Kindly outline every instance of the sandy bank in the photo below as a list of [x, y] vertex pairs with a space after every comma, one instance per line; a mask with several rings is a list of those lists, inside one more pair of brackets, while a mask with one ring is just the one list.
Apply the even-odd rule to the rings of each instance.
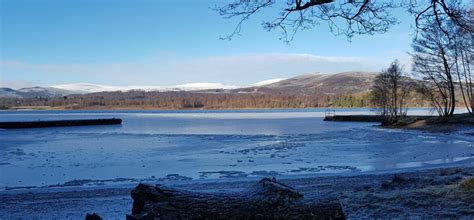
[[[294, 188], [303, 194], [304, 199], [315, 200], [337, 199], [341, 202], [344, 212], [348, 218], [408, 218], [435, 219], [443, 218], [470, 219], [474, 218], [474, 190], [470, 190], [460, 187], [461, 182], [474, 176], [474, 168], [472, 164], [466, 167], [441, 168], [393, 173], [357, 175], [347, 176], [325, 176], [288, 179], [281, 179], [280, 181]], [[0, 193], [0, 219], [34, 218], [47, 219], [82, 219], [87, 212], [96, 212], [106, 219], [123, 219], [126, 213], [130, 213], [132, 200], [129, 195], [131, 188], [105, 188], [103, 189], [77, 189], [65, 191], [43, 191], [39, 192], [31, 191], [6, 192]], [[255, 183], [256, 179], [251, 181], [213, 182], [202, 183], [190, 181], [174, 183], [168, 185], [175, 188], [203, 192], [234, 192], [242, 190]]]

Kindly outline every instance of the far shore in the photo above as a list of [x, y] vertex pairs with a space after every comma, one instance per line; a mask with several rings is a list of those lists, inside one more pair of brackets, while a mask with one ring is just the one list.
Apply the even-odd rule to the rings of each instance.
[[[0, 111], [11, 111], [36, 110], [96, 110], [191, 110], [189, 111], [198, 110], [276, 110], [280, 109], [284, 110], [313, 109], [359, 109], [371, 109], [375, 110], [374, 106], [360, 107], [318, 107], [296, 108], [162, 108], [155, 106], [123, 106], [119, 107], [115, 106], [96, 106], [82, 107], [58, 106], [19, 106], [15, 107], [0, 109]], [[427, 109], [433, 109], [428, 106], [411, 106], [408, 108]], [[465, 106], [459, 106], [459, 108], [463, 108]]]

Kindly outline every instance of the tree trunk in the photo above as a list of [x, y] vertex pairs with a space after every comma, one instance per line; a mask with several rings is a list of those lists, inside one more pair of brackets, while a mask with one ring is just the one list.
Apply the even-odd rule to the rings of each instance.
[[455, 94], [455, 89], [453, 81], [451, 72], [451, 68], [447, 61], [445, 49], [441, 47], [440, 50], [444, 68], [445, 73], [447, 80], [450, 97], [447, 99], [451, 99], [449, 104], [450, 104], [447, 109], [446, 116], [452, 116], [454, 113], [456, 103]]
[[155, 219], [264, 219], [345, 219], [340, 203], [337, 201], [329, 201], [322, 203], [317, 203], [304, 200], [302, 195], [290, 187], [278, 182], [274, 179], [264, 178], [245, 192], [237, 193], [205, 193], [175, 190], [158, 185], [155, 186], [143, 184], [139, 184], [131, 193], [133, 200], [132, 214], [127, 216], [127, 220], [133, 220], [138, 219], [142, 220]]

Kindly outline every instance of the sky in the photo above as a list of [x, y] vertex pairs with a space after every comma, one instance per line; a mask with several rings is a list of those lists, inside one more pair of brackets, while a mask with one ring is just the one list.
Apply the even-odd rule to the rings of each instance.
[[232, 32], [238, 20], [224, 19], [210, 8], [222, 4], [226, 1], [210, 0], [191, 1], [179, 0], [172, 1], [158, 0], [0, 0], [0, 86], [15, 88], [40, 85], [45, 86], [72, 83], [90, 83], [121, 86], [128, 85], [145, 85], [166, 86], [189, 83], [205, 82], [220, 83], [228, 85], [248, 85], [259, 81], [277, 78], [287, 78], [302, 74], [315, 72], [330, 73], [349, 71], [380, 71], [397, 58], [409, 69], [410, 61], [408, 54], [413, 31], [410, 26], [413, 19], [406, 13], [395, 11], [401, 22], [387, 33], [371, 36], [356, 36], [350, 41], [344, 36], [334, 36], [328, 29], [327, 24], [323, 22], [315, 28], [298, 33], [293, 41], [289, 44], [279, 40], [281, 31], [268, 32], [261, 27], [262, 21], [276, 18], [279, 8], [270, 8], [245, 23], [239, 36], [235, 36], [232, 40], [221, 40], [219, 36], [225, 36]]

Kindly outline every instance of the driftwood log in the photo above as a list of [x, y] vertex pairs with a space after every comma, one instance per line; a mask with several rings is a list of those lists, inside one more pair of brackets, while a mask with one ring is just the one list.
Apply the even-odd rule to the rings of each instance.
[[264, 178], [244, 192], [238, 193], [206, 193], [177, 190], [157, 185], [140, 184], [132, 190], [131, 195], [133, 199], [133, 203], [132, 214], [127, 215], [127, 220], [172, 219], [281, 219], [345, 219], [340, 203], [335, 201], [321, 203], [305, 201], [302, 195], [291, 187], [278, 182], [274, 179]]

